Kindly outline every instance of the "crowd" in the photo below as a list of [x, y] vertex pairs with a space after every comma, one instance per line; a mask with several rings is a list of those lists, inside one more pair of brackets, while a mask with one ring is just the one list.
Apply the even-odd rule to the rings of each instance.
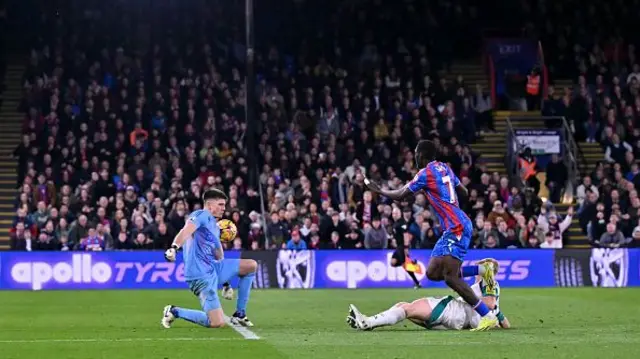
[[[580, 224], [593, 246], [604, 247], [640, 246], [640, 202], [637, 191], [640, 187], [640, 179], [637, 160], [640, 156], [640, 63], [637, 46], [638, 40], [631, 28], [635, 20], [632, 15], [638, 11], [638, 3], [617, 7], [591, 1], [580, 7], [570, 9], [560, 5], [548, 9], [552, 18], [570, 14], [568, 24], [558, 35], [551, 23], [544, 27], [547, 40], [554, 43], [552, 58], [555, 62], [555, 70], [572, 77], [576, 81], [572, 88], [550, 88], [543, 107], [543, 116], [566, 116], [578, 142], [599, 143], [603, 150], [603, 157], [591, 173], [585, 173], [578, 185], [576, 194]], [[570, 30], [581, 27], [585, 21], [594, 24], [593, 32], [598, 35], [590, 39]], [[606, 24], [614, 17], [616, 25], [612, 27]]]
[[[476, 118], [486, 118], [490, 100], [483, 88], [468, 88], [461, 76], [453, 84], [437, 74], [461, 48], [434, 46], [436, 38], [391, 37], [377, 25], [393, 21], [377, 7], [368, 10], [354, 6], [337, 9], [328, 23], [310, 22], [315, 39], [301, 38], [295, 52], [286, 43], [259, 47], [255, 58], [256, 84], [247, 88], [244, 81], [243, 45], [236, 41], [238, 35], [207, 37], [207, 26], [234, 26], [210, 18], [219, 13], [204, 10], [191, 20], [171, 16], [165, 27], [186, 30], [156, 33], [154, 44], [137, 44], [128, 32], [131, 19], [124, 15], [122, 29], [113, 29], [110, 20], [121, 12], [78, 12], [93, 25], [84, 29], [78, 19], [51, 22], [54, 29], [31, 51], [25, 82], [23, 141], [14, 153], [19, 160], [20, 185], [11, 237], [13, 250], [115, 250], [167, 248], [190, 212], [200, 207], [200, 194], [209, 187], [219, 187], [229, 193], [228, 216], [238, 225], [238, 236], [228, 248], [249, 250], [283, 248], [343, 249], [408, 247], [432, 248], [441, 231], [423, 194], [399, 204], [373, 195], [364, 186], [364, 176], [393, 189], [412, 179], [417, 171], [411, 152], [418, 140], [428, 137], [440, 145], [439, 161], [448, 162], [471, 192], [463, 207], [474, 223], [474, 248], [559, 248], [570, 216], [559, 219], [550, 203], [543, 204], [534, 191], [510, 186], [508, 178], [488, 172], [480, 154], [472, 152], [470, 145], [487, 125]], [[477, 11], [464, 8], [455, 11], [434, 3], [428, 12], [453, 17], [451, 22], [407, 21], [406, 33], [425, 34], [424, 28], [466, 27]], [[413, 4], [375, 4], [410, 14]], [[328, 28], [337, 31], [344, 43], [319, 35]], [[255, 107], [255, 118], [246, 118], [247, 100]], [[358, 19], [352, 23], [338, 20], [347, 18]], [[309, 19], [318, 14], [304, 13]]]

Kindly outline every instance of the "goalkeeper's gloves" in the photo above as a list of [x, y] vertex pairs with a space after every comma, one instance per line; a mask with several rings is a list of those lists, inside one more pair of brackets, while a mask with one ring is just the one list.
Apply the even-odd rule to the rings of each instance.
[[174, 244], [172, 244], [171, 248], [167, 249], [164, 254], [166, 260], [170, 262], [174, 262], [176, 259], [176, 255], [178, 248], [178, 246]]
[[233, 288], [229, 287], [231, 286], [227, 284], [225, 285], [223, 285], [222, 294], [223, 298], [227, 300], [232, 300], [233, 298], [234, 292]]

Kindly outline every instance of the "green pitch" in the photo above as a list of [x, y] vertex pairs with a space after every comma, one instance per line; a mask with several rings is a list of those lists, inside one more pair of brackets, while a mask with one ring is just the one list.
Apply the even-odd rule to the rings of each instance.
[[[363, 358], [519, 358], [634, 358], [640, 353], [640, 289], [514, 289], [504, 288], [500, 307], [516, 328], [512, 330], [479, 333], [427, 331], [409, 324], [367, 332], [355, 332], [345, 324], [347, 305], [354, 302], [366, 315], [380, 311], [399, 301], [407, 301], [423, 296], [449, 293], [444, 290], [326, 290], [292, 291], [268, 290], [254, 291], [249, 306], [250, 319], [257, 325], [253, 330], [260, 340], [246, 340], [231, 328], [204, 329], [179, 320], [167, 331], [160, 326], [161, 310], [168, 303], [194, 308], [198, 307], [198, 300], [186, 291], [89, 291], [67, 292], [0, 292], [0, 358], [128, 359], [223, 358], [232, 359], [311, 358], [344, 359]], [[225, 302], [228, 314], [234, 309], [230, 302]]]

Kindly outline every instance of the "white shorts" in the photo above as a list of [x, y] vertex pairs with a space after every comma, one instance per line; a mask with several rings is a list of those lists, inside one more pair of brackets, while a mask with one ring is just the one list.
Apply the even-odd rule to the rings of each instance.
[[431, 320], [426, 326], [428, 329], [443, 330], [458, 330], [476, 328], [480, 320], [480, 316], [475, 311], [472, 307], [461, 299], [455, 299], [451, 296], [439, 298], [431, 297], [426, 298], [432, 309]]

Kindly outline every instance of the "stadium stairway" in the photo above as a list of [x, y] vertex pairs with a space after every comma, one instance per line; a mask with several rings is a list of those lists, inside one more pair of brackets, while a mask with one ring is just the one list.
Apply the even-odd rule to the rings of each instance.
[[13, 152], [21, 140], [21, 131], [23, 116], [18, 111], [18, 107], [20, 103], [22, 95], [22, 78], [25, 68], [19, 61], [11, 61], [11, 58], [7, 67], [4, 81], [5, 89], [1, 96], [0, 113], [0, 154], [0, 250], [9, 249], [9, 233], [14, 216], [14, 204], [16, 196], [17, 180], [17, 159], [13, 158]]
[[475, 88], [479, 83], [485, 91], [489, 88], [489, 79], [480, 59], [476, 59], [468, 61], [453, 63], [447, 76], [445, 76], [449, 83], [453, 83], [456, 79], [458, 75], [462, 76], [465, 82], [467, 91], [471, 94], [475, 94]]
[[[582, 176], [592, 173], [596, 166], [596, 164], [604, 159], [604, 155], [601, 146], [597, 143], [591, 143], [583, 142], [578, 144], [584, 155], [586, 168], [579, 166]], [[569, 232], [567, 248], [590, 248], [591, 246], [589, 242], [588, 237], [584, 234], [579, 226], [577, 219], [574, 219], [571, 226], [568, 230]], [[568, 205], [560, 204], [555, 204], [556, 207], [559, 213], [565, 216]]]
[[[486, 163], [488, 171], [492, 173], [497, 171], [501, 175], [507, 175], [507, 170], [505, 166], [505, 159], [507, 148], [507, 138], [508, 128], [506, 119], [509, 117], [532, 117], [539, 116], [539, 113], [535, 112], [496, 111], [494, 114], [495, 120], [495, 132], [486, 133], [471, 146], [475, 153], [480, 155], [480, 159]], [[514, 128], [539, 128], [545, 124], [539, 124], [538, 120], [519, 119], [517, 123], [512, 121]]]
[[[545, 128], [545, 124], [537, 118], [541, 114], [538, 112], [529, 112], [497, 111], [495, 114], [495, 124], [496, 132], [486, 134], [476, 143], [472, 145], [474, 152], [480, 154], [482, 159], [487, 163], [488, 170], [492, 172], [498, 172], [502, 175], [506, 175], [505, 160], [507, 138], [508, 128], [506, 119], [511, 117], [511, 123], [514, 129], [541, 129]], [[587, 236], [583, 234], [577, 218], [574, 218], [568, 230], [568, 240], [566, 248], [590, 248]], [[546, 180], [546, 173], [538, 173], [538, 178], [541, 183], [541, 188], [538, 196], [544, 199], [548, 198], [548, 190], [544, 184]], [[585, 154], [592, 153], [592, 148], [598, 149], [599, 157], [594, 156], [594, 161], [602, 159], [602, 151], [598, 145], [584, 144], [582, 148]], [[569, 206], [568, 204], [556, 203], [554, 206], [559, 214], [564, 217]], [[589, 166], [591, 168], [595, 167], [595, 163]]]
[[591, 174], [595, 170], [597, 163], [604, 160], [604, 151], [599, 143], [592, 143], [582, 142], [578, 144], [584, 156], [586, 168], [581, 168], [581, 175], [584, 176]]

